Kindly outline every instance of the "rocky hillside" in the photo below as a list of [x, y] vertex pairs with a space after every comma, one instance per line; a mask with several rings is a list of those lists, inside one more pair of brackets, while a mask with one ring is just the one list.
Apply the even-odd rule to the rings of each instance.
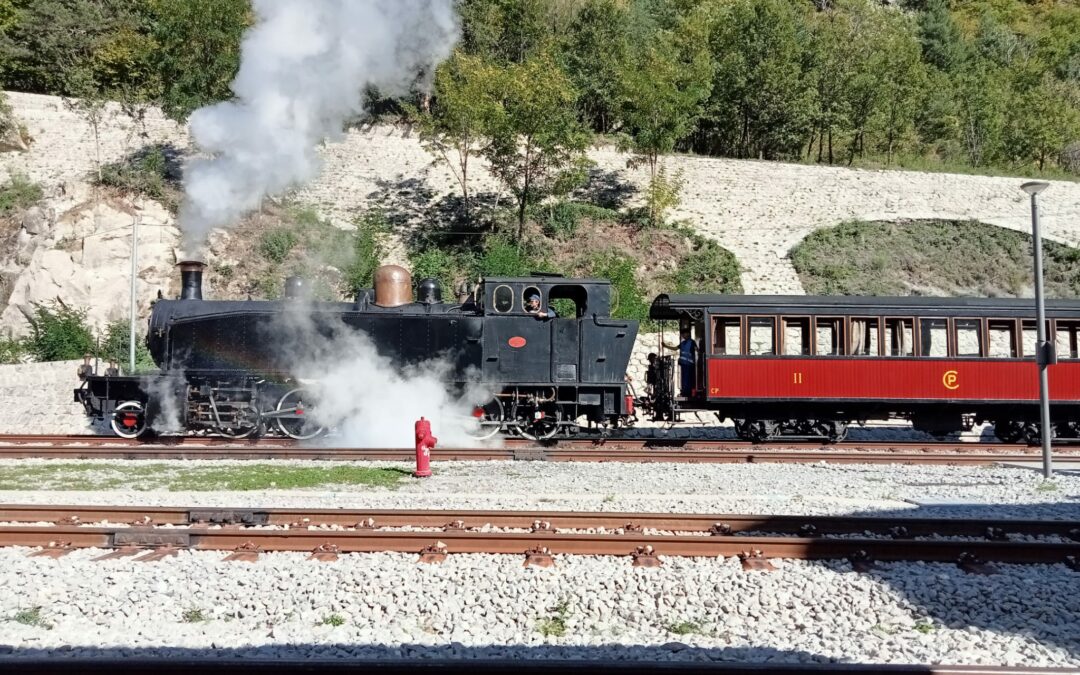
[[[139, 125], [111, 107], [94, 140], [93, 128], [56, 98], [11, 92], [9, 102], [33, 139], [29, 151], [0, 153], [5, 172], [21, 172], [42, 186], [45, 197], [37, 207], [8, 219], [6, 226], [15, 243], [0, 255], [0, 330], [18, 334], [26, 330], [25, 314], [34, 303], [58, 298], [71, 305], [88, 308], [91, 322], [99, 326], [126, 313], [132, 221], [139, 216], [139, 297], [143, 312], [159, 290], [170, 292], [179, 236], [171, 211], [153, 200], [90, 186], [98, 168], [154, 143], [182, 153], [190, 151], [186, 132], [152, 110]], [[681, 171], [685, 180], [682, 203], [672, 216], [735, 253], [742, 267], [742, 286], [748, 293], [800, 293], [804, 291], [787, 253], [810, 232], [851, 219], [886, 221], [906, 219], [977, 220], [1023, 231], [1029, 227], [1029, 210], [1017, 178], [864, 170], [681, 156], [667, 158], [668, 170]], [[378, 126], [349, 131], [342, 142], [325, 146], [322, 177], [290, 196], [343, 227], [374, 204], [394, 212], [396, 222], [423, 229], [438, 203], [458, 192], [447, 167], [433, 163], [409, 128]], [[1045, 228], [1050, 236], [1073, 245], [1080, 240], [1080, 184], [1056, 181], [1043, 197]], [[645, 170], [627, 169], [626, 156], [609, 147], [598, 147], [589, 154], [594, 163], [592, 188], [616, 190], [628, 196], [625, 206], [634, 206], [646, 181]], [[214, 247], [221, 262], [235, 265], [243, 260], [228, 260], [231, 251], [251, 250], [249, 243]], [[498, 194], [499, 187], [480, 167], [472, 188]], [[384, 261], [406, 263], [401, 246], [388, 246]]]

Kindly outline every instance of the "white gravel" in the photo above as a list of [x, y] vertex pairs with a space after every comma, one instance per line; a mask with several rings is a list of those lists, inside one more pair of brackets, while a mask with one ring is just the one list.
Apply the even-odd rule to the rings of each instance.
[[[426, 479], [404, 478], [396, 488], [375, 488], [357, 485], [333, 486], [304, 490], [263, 490], [236, 492], [185, 492], [116, 490], [104, 491], [0, 491], [0, 501], [26, 503], [283, 507], [658, 511], [702, 513], [849, 514], [864, 513], [889, 517], [975, 517], [1080, 519], [1080, 474], [1064, 471], [1047, 484], [1037, 471], [1004, 467], [807, 464], [669, 464], [511, 462], [441, 462], [434, 465], [435, 476]], [[244, 462], [215, 461], [153, 462], [165, 473], [195, 467], [251, 466]], [[33, 468], [62, 464], [53, 460], [2, 460], [0, 467], [15, 465]], [[119, 460], [94, 461], [95, 466], [146, 468], [146, 462]], [[259, 465], [300, 466], [303, 461], [259, 462]], [[363, 465], [408, 468], [405, 463], [371, 462]], [[334, 463], [320, 462], [314, 464], [323, 468]]]
[[[968, 575], [952, 565], [888, 564], [869, 574], [854, 574], [846, 563], [777, 562], [778, 572], [743, 572], [737, 559], [668, 559], [660, 569], [634, 569], [625, 558], [558, 558], [554, 569], [523, 568], [517, 556], [457, 555], [441, 565], [419, 565], [411, 554], [346, 555], [334, 563], [317, 563], [300, 554], [267, 554], [255, 563], [224, 563], [220, 553], [187, 553], [149, 565], [128, 560], [90, 562], [100, 551], [79, 551], [58, 560], [26, 557], [27, 549], [3, 549], [0, 558], [0, 651], [19, 655], [64, 648], [71, 654], [99, 654], [114, 649], [139, 650], [139, 654], [166, 654], [188, 649], [266, 657], [303, 656], [385, 657], [527, 655], [527, 649], [549, 644], [548, 657], [783, 660], [792, 661], [838, 660], [1027, 665], [1080, 665], [1080, 596], [1062, 589], [1076, 586], [1076, 573], [1062, 566], [1002, 566], [1000, 575]], [[38, 625], [23, 625], [15, 617], [37, 607]]]
[[[869, 574], [855, 574], [846, 563], [779, 562], [777, 573], [746, 573], [736, 560], [668, 559], [660, 570], [633, 569], [626, 558], [559, 558], [554, 569], [525, 568], [516, 556], [452, 555], [444, 565], [418, 565], [413, 554], [348, 555], [333, 563], [315, 563], [302, 554], [267, 554], [255, 563], [223, 563], [221, 553], [189, 552], [150, 565], [126, 559], [91, 563], [100, 552], [78, 551], [57, 560], [26, 557], [27, 549], [0, 549], [0, 658], [62, 652], [74, 655], [180, 655], [237, 654], [254, 658], [318, 656], [336, 658], [521, 657], [904, 662], [1080, 666], [1080, 575], [1064, 566], [1000, 566], [1000, 575], [968, 575], [952, 565], [888, 564]], [[1061, 474], [1047, 486], [1038, 472], [1014, 468], [857, 465], [570, 464], [519, 462], [441, 462], [430, 479], [405, 478], [396, 488], [341, 486], [306, 490], [226, 492], [110, 491], [0, 491], [0, 502], [279, 507], [660, 511], [813, 514], [864, 513], [887, 517], [949, 516], [1080, 519], [1080, 476]], [[165, 473], [251, 462], [155, 462]], [[33, 460], [0, 462], [39, 470], [59, 462]], [[116, 460], [93, 463], [113, 467], [145, 467], [147, 463]], [[300, 461], [259, 463], [298, 467]], [[382, 462], [369, 465], [406, 468], [403, 464]]]

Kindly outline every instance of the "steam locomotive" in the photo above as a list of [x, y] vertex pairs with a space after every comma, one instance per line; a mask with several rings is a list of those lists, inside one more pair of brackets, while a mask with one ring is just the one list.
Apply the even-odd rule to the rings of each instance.
[[[298, 379], [297, 364], [305, 351], [342, 333], [367, 335], [382, 358], [397, 367], [449, 362], [446, 385], [460, 395], [483, 389], [464, 425], [476, 439], [505, 432], [541, 441], [591, 428], [605, 431], [635, 423], [639, 413], [672, 425], [688, 412], [706, 412], [733, 421], [737, 436], [757, 443], [782, 437], [834, 441], [844, 439], [850, 424], [872, 419], [906, 419], [917, 429], [942, 437], [988, 421], [1001, 441], [1039, 441], [1037, 363], [1048, 363], [1054, 436], [1080, 441], [1080, 301], [1052, 301], [1047, 304], [1046, 341], [1040, 344], [1029, 301], [1008, 299], [686, 295], [660, 294], [651, 305], [650, 317], [664, 325], [674, 321], [693, 344], [691, 365], [677, 366], [672, 355], [657, 358], [643, 396], [636, 396], [626, 376], [638, 322], [611, 318], [612, 287], [608, 281], [541, 274], [524, 278], [486, 278], [455, 302], [443, 302], [438, 281], [424, 278], [414, 290], [408, 271], [391, 265], [377, 270], [373, 289], [361, 289], [354, 303], [309, 301], [303, 280], [290, 278], [281, 301], [203, 301], [201, 263], [181, 263], [182, 291], [179, 300], [158, 300], [151, 313], [147, 343], [160, 373], [120, 377], [114, 368], [98, 376], [88, 364], [79, 369], [82, 383], [74, 395], [92, 417], [108, 421], [116, 435], [133, 438], [153, 428], [196, 431], [240, 438], [269, 431], [300, 440], [325, 432], [316, 394]], [[298, 331], [288, 318], [304, 315], [306, 330]]]
[[[209, 301], [202, 298], [203, 263], [182, 262], [180, 299], [156, 301], [149, 319], [147, 344], [159, 374], [120, 376], [114, 369], [98, 375], [88, 363], [80, 369], [81, 386], [74, 393], [91, 417], [107, 421], [118, 436], [134, 439], [149, 430], [199, 431], [238, 439], [270, 431], [303, 441], [325, 432], [316, 393], [299, 381], [295, 366], [312, 345], [352, 331], [365, 333], [380, 356], [398, 367], [418, 366], [436, 359], [450, 364], [445, 384], [458, 395], [481, 389], [484, 398], [471, 403], [472, 415], [465, 423], [470, 435], [483, 439], [504, 431], [539, 440], [578, 432], [581, 424], [603, 428], [616, 427], [626, 422], [634, 405], [624, 380], [638, 328], [637, 322], [610, 318], [611, 282], [598, 279], [571, 279], [545, 273], [526, 278], [486, 278], [455, 302], [444, 302], [438, 280], [424, 279], [417, 285], [415, 298], [409, 272], [395, 265], [378, 268], [372, 289], [360, 289], [354, 302], [317, 302], [310, 299], [303, 279], [288, 278], [280, 301]], [[557, 304], [564, 315], [555, 315], [551, 303]], [[302, 329], [291, 318], [303, 316]]]

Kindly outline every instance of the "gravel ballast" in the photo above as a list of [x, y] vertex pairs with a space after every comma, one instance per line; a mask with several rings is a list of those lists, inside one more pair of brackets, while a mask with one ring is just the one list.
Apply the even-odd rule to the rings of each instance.
[[[366, 658], [471, 657], [830, 661], [1080, 666], [1080, 594], [1074, 593], [1080, 574], [1064, 566], [998, 566], [998, 575], [971, 575], [950, 564], [885, 563], [870, 573], [854, 573], [846, 562], [776, 561], [776, 572], [745, 572], [737, 559], [666, 559], [659, 569], [632, 568], [627, 558], [557, 556], [554, 569], [525, 568], [518, 556], [457, 554], [440, 565], [420, 565], [408, 554], [347, 555], [330, 564], [307, 560], [307, 554], [267, 553], [254, 563], [224, 562], [222, 552], [187, 552], [150, 564], [126, 559], [92, 562], [102, 551], [82, 550], [57, 559], [27, 557], [28, 549], [0, 549], [0, 656], [127, 655]], [[1, 502], [16, 503], [270, 507], [655, 511], [711, 513], [862, 514], [885, 517], [1080, 518], [1080, 477], [1064, 473], [1045, 483], [1038, 472], [1017, 468], [806, 464], [802, 465], [574, 464], [519, 462], [442, 462], [431, 479], [404, 477], [394, 486], [340, 485], [299, 490], [179, 491], [146, 487], [133, 472], [132, 489], [0, 491]], [[246, 462], [160, 462], [163, 482], [191, 467], [246, 466]], [[112, 459], [93, 463], [109, 474], [147, 464]], [[59, 468], [65, 463], [31, 460], [0, 465]], [[408, 468], [400, 463], [378, 462], [364, 466]], [[301, 461], [260, 463], [303, 467]]]
[[[649, 511], [704, 513], [756, 513], [821, 515], [864, 514], [891, 517], [1053, 518], [1080, 520], [1080, 474], [1063, 472], [1047, 483], [1037, 471], [996, 466], [982, 467], [810, 464], [661, 464], [512, 462], [442, 462], [434, 465], [435, 476], [423, 480], [404, 476], [394, 488], [353, 485], [327, 486], [303, 490], [177, 491], [147, 487], [146, 479], [132, 476], [130, 489], [41, 491], [49, 482], [24, 490], [0, 491], [0, 501], [15, 503], [285, 507]], [[168, 483], [168, 475], [196, 467], [244, 467], [250, 462], [204, 461], [155, 462], [163, 485]], [[146, 468], [146, 462], [102, 459], [92, 464], [120, 471]], [[5, 460], [0, 467], [62, 467], [66, 463], [53, 460]], [[303, 461], [259, 462], [264, 466], [303, 466]], [[363, 466], [409, 468], [401, 463], [364, 462]], [[308, 462], [324, 468], [334, 463]]]
[[817, 661], [836, 660], [1028, 665], [1080, 665], [1080, 598], [1061, 589], [1076, 585], [1076, 573], [1063, 566], [1002, 566], [995, 576], [970, 575], [946, 564], [886, 564], [870, 574], [854, 574], [846, 563], [777, 562], [776, 572], [745, 572], [737, 559], [667, 559], [659, 569], [632, 568], [625, 558], [558, 557], [553, 569], [524, 568], [518, 556], [453, 555], [442, 565], [420, 565], [413, 554], [347, 555], [332, 563], [309, 562], [304, 554], [267, 554], [254, 563], [226, 563], [219, 552], [188, 552], [150, 565], [127, 560], [91, 562], [101, 551], [80, 550], [58, 560], [26, 557], [27, 549], [0, 549], [0, 650], [14, 656], [61, 648], [73, 655], [103, 654], [119, 649], [150, 655], [195, 649], [206, 655], [236, 652], [252, 656], [411, 657], [523, 655], [544, 645], [546, 657]]

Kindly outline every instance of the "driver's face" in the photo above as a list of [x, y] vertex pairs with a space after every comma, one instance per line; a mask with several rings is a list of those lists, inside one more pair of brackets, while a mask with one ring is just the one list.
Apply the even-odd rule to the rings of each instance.
[[527, 308], [531, 311], [535, 311], [540, 308], [540, 304], [539, 300], [533, 299], [528, 300]]

